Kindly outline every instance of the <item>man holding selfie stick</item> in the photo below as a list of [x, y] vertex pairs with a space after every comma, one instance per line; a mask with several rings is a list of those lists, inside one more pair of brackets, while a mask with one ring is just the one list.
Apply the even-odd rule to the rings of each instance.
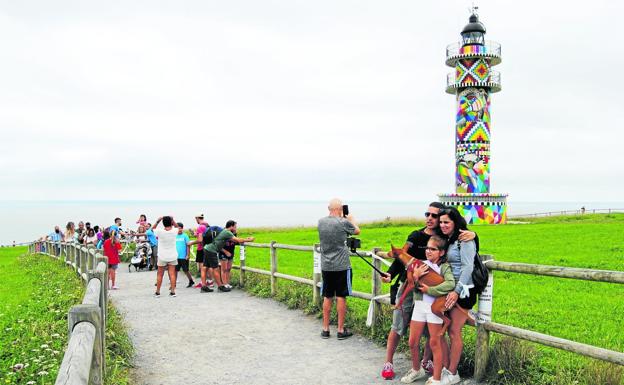
[[321, 257], [323, 307], [323, 328], [320, 336], [325, 339], [330, 337], [329, 326], [330, 313], [333, 305], [333, 298], [336, 296], [338, 320], [337, 338], [341, 340], [351, 337], [353, 333], [344, 328], [346, 309], [346, 297], [351, 294], [351, 287], [352, 275], [349, 249], [346, 244], [347, 238], [352, 235], [357, 235], [361, 232], [352, 215], [348, 214], [348, 207], [343, 205], [340, 199], [335, 198], [330, 201], [328, 206], [329, 216], [320, 219], [318, 223], [318, 229], [320, 241]]

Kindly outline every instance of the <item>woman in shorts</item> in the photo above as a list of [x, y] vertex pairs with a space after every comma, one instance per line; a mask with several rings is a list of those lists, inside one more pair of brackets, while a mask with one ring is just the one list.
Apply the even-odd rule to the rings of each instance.
[[110, 232], [107, 230], [105, 230], [103, 236], [104, 241], [103, 244], [104, 256], [108, 257], [108, 268], [110, 283], [110, 289], [115, 290], [119, 288], [116, 285], [116, 271], [120, 262], [119, 252], [122, 248], [120, 243], [116, 238], [115, 232]]
[[454, 290], [447, 296], [446, 308], [450, 309], [451, 324], [448, 331], [451, 341], [448, 370], [443, 369], [444, 384], [458, 384], [461, 380], [457, 370], [463, 348], [462, 329], [469, 317], [468, 311], [476, 304], [477, 294], [473, 287], [472, 274], [476, 252], [476, 244], [474, 240], [465, 242], [459, 240], [460, 230], [467, 230], [467, 223], [460, 213], [454, 208], [447, 208], [440, 211], [440, 227], [441, 231], [448, 241], [447, 252], [447, 259], [456, 282]]
[[[414, 284], [417, 289], [414, 289], [414, 305], [410, 325], [409, 345], [412, 357], [412, 369], [401, 379], [401, 383], [412, 383], [419, 379], [425, 378], [428, 374], [422, 367], [419, 357], [419, 342], [426, 325], [429, 332], [429, 342], [433, 356], [433, 376], [427, 381], [425, 385], [440, 385], [444, 356], [441, 333], [443, 321], [440, 317], [432, 313], [431, 306], [435, 299], [452, 291], [455, 286], [452, 270], [445, 257], [446, 249], [446, 241], [435, 234], [429, 239], [425, 253], [427, 258], [420, 267], [415, 268], [413, 272]], [[434, 271], [444, 277], [444, 282], [438, 285], [429, 287], [423, 283], [418, 282], [418, 278], [430, 270]]]

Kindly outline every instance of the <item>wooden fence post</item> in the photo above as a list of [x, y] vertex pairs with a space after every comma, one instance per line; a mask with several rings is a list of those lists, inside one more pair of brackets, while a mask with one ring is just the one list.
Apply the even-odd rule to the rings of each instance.
[[95, 342], [93, 346], [93, 354], [91, 363], [89, 384], [103, 384], [103, 372], [104, 352], [101, 338], [103, 325], [100, 316], [100, 310], [98, 306], [91, 304], [79, 304], [81, 305], [76, 305], [71, 308], [68, 315], [68, 323], [70, 339], [76, 325], [81, 322], [90, 322], [96, 329]]
[[70, 252], [66, 261], [66, 264], [68, 263], [70, 267], [72, 267], [74, 263], [76, 253], [76, 249], [75, 246], [71, 248]]
[[240, 265], [239, 282], [239, 287], [244, 287], [245, 283], [245, 271], [246, 261], [245, 263], [246, 257], [245, 252], [246, 252], [244, 243], [242, 244], [239, 249], [239, 261]]
[[277, 278], [274, 276], [277, 271], [277, 251], [274, 245], [275, 245], [276, 241], [271, 241], [270, 246], [270, 269], [271, 275], [270, 279], [271, 287], [271, 296], [275, 296], [277, 292]]
[[76, 268], [75, 270], [78, 277], [80, 277], [81, 272], [82, 268], [83, 252], [80, 246], [76, 246], [78, 253], [76, 260]]
[[102, 283], [102, 287], [100, 303], [102, 304], [102, 310], [103, 316], [102, 318], [105, 325], [107, 318], [107, 310], [108, 288], [108, 258], [100, 254], [96, 254], [96, 268], [95, 270]]
[[314, 247], [313, 254], [313, 302], [316, 306], [320, 308], [322, 300], [321, 295], [321, 288], [318, 286], [322, 279], [321, 266], [321, 253], [320, 244], [316, 243], [313, 247]]
[[88, 267], [89, 251], [85, 246], [81, 246], [82, 253], [81, 264], [81, 271], [80, 277], [84, 280], [85, 286], [88, 282]]
[[[373, 298], [381, 295], [382, 289], [382, 283], [380, 275], [372, 268], [372, 294]], [[377, 300], [373, 300], [373, 324], [372, 328], [375, 329], [377, 324], [377, 318], [381, 311], [381, 304]], [[376, 258], [372, 258], [373, 265], [378, 269], [381, 270], [381, 264], [380, 260]], [[374, 256], [377, 252], [381, 250], [380, 248], [375, 248], [371, 251]]]
[[[489, 356], [489, 331], [485, 329], [483, 324], [491, 321], [492, 317], [493, 286], [494, 284], [492, 270], [489, 270], [487, 286], [479, 296], [478, 309], [476, 324], [477, 332], [475, 344], [475, 362], [474, 377], [476, 381], [480, 381], [485, 377]], [[482, 259], [484, 263], [492, 259], [491, 255], [481, 255]]]

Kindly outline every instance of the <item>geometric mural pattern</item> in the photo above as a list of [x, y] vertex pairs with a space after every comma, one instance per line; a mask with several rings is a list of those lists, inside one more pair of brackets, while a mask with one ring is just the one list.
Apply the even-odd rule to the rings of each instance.
[[466, 204], [464, 205], [455, 206], [466, 220], [468, 224], [505, 224], [507, 221], [507, 205], [498, 205], [494, 204], [490, 205], [474, 205]]
[[469, 58], [458, 60], [456, 63], [455, 81], [463, 86], [468, 86], [480, 82], [488, 82], [490, 72], [489, 69], [490, 65], [488, 60], [481, 58]]
[[[456, 168], [455, 189], [457, 193], [488, 193], [490, 189], [490, 131], [489, 127], [490, 121], [489, 107], [490, 103], [490, 94], [487, 89], [471, 87], [463, 90], [457, 95], [458, 105], [456, 120]], [[466, 59], [476, 62], [478, 59]]]
[[486, 89], [470, 87], [459, 93], [457, 97], [458, 107], [456, 117], [456, 129], [458, 141], [490, 141], [490, 94]]

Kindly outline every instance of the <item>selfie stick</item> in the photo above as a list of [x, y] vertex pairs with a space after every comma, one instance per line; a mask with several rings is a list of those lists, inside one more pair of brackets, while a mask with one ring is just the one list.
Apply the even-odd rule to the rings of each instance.
[[383, 276], [387, 276], [389, 274], [383, 272], [376, 267], [363, 256], [360, 254], [355, 250], [350, 250], [354, 253], [367, 263], [369, 265], [377, 272], [381, 275]]

